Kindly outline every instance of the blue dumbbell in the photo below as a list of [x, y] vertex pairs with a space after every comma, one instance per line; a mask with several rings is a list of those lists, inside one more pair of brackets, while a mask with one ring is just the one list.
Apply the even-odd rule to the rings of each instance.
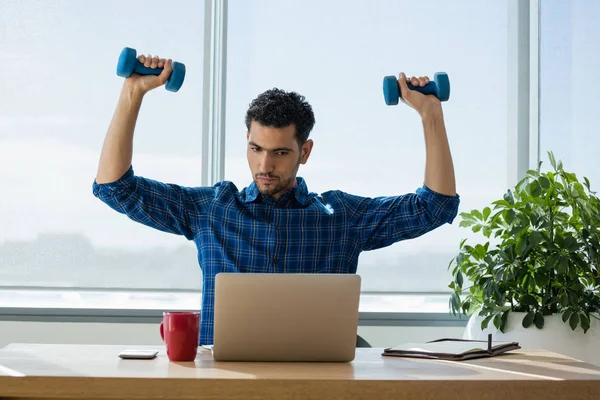
[[[448, 101], [450, 94], [450, 82], [447, 73], [443, 72], [438, 72], [434, 74], [434, 81], [430, 81], [426, 86], [418, 86], [416, 87], [409, 83], [408, 88], [427, 95], [432, 94], [436, 96], [441, 101]], [[385, 101], [387, 105], [397, 105], [401, 96], [400, 90], [396, 76], [385, 76], [383, 82], [383, 92]]]
[[[125, 47], [122, 51], [119, 58], [117, 66], [117, 75], [126, 78], [135, 73], [143, 75], [160, 75], [164, 68], [149, 68], [144, 66], [137, 58], [136, 50], [131, 48]], [[166, 90], [174, 92], [178, 91], [182, 85], [185, 77], [186, 69], [184, 63], [172, 62], [172, 68], [173, 70], [165, 85]]]

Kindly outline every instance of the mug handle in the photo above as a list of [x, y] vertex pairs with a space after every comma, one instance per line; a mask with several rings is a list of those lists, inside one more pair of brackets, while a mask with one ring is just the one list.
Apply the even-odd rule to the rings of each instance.
[[161, 337], [164, 343], [164, 331], [163, 322], [160, 323], [160, 329], [159, 327]]

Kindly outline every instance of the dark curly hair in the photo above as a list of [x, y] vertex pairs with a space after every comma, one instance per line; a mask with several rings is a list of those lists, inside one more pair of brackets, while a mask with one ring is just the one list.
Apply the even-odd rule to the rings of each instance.
[[295, 123], [296, 129], [296, 138], [301, 147], [308, 139], [309, 135], [315, 124], [315, 117], [311, 105], [305, 101], [305, 97], [295, 92], [287, 92], [277, 88], [273, 88], [264, 92], [251, 102], [247, 111], [245, 121], [247, 129], [250, 130], [250, 125], [252, 121], [256, 121], [262, 125], [275, 128], [282, 128]]

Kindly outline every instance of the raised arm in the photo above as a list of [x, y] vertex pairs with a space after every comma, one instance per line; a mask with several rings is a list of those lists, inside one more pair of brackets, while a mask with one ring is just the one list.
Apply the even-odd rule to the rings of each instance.
[[93, 186], [94, 195], [115, 210], [126, 215], [132, 220], [162, 231], [182, 235], [191, 240], [197, 232], [197, 224], [198, 218], [204, 207], [214, 196], [214, 189], [209, 187], [201, 188], [188, 188], [173, 184], [167, 184], [135, 175], [131, 165], [132, 159], [134, 130], [144, 95], [153, 89], [165, 84], [172, 71], [171, 60], [162, 59], [157, 56], [153, 57], [143, 55], [138, 58], [148, 68], [164, 68], [159, 76], [133, 74], [124, 82], [117, 106], [107, 132], [100, 158], [97, 174]]
[[398, 82], [401, 92], [402, 101], [412, 107], [419, 113], [423, 125], [426, 149], [426, 159], [424, 183], [416, 192], [397, 196], [366, 198], [351, 196], [346, 200], [352, 225], [360, 239], [362, 250], [370, 250], [388, 246], [398, 241], [418, 237], [446, 223], [451, 223], [458, 213], [459, 197], [456, 192], [455, 175], [440, 101], [433, 95], [426, 95], [408, 88], [407, 81], [416, 86], [425, 86], [429, 81], [428, 77], [413, 77], [409, 79], [401, 72]]
[[149, 91], [164, 84], [172, 72], [171, 61], [154, 57], [147, 57], [142, 55], [138, 58], [146, 67], [155, 68], [165, 68], [159, 76], [134, 74], [125, 80], [120, 95], [117, 106], [107, 132], [100, 157], [96, 179], [96, 183], [107, 183], [116, 181], [124, 175], [131, 165], [132, 159], [134, 130], [144, 95]]
[[423, 123], [426, 151], [426, 160], [424, 184], [433, 191], [443, 194], [452, 196], [456, 194], [455, 174], [442, 111], [441, 102], [433, 95], [427, 95], [408, 89], [407, 82], [415, 86], [425, 86], [429, 81], [429, 77], [413, 77], [409, 79], [402, 72], [398, 80], [402, 96], [402, 101], [415, 109], [419, 114]]

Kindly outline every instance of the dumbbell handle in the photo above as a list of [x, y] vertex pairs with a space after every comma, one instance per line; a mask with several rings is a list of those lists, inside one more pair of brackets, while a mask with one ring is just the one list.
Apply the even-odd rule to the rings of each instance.
[[[155, 68], [145, 67], [143, 63], [142, 63], [138, 60], [135, 65], [134, 67], [134, 71], [132, 72], [142, 75], [160, 75], [164, 69], [165, 68]], [[173, 64], [175, 63], [174, 61]]]
[[[407, 85], [409, 89], [419, 92], [425, 95], [429, 95], [432, 94], [436, 96], [437, 98], [437, 91], [438, 93], [437, 85], [435, 82], [431, 81], [429, 83], [424, 86], [415, 86], [409, 83]], [[400, 98], [401, 96], [401, 91], [400, 93]]]

